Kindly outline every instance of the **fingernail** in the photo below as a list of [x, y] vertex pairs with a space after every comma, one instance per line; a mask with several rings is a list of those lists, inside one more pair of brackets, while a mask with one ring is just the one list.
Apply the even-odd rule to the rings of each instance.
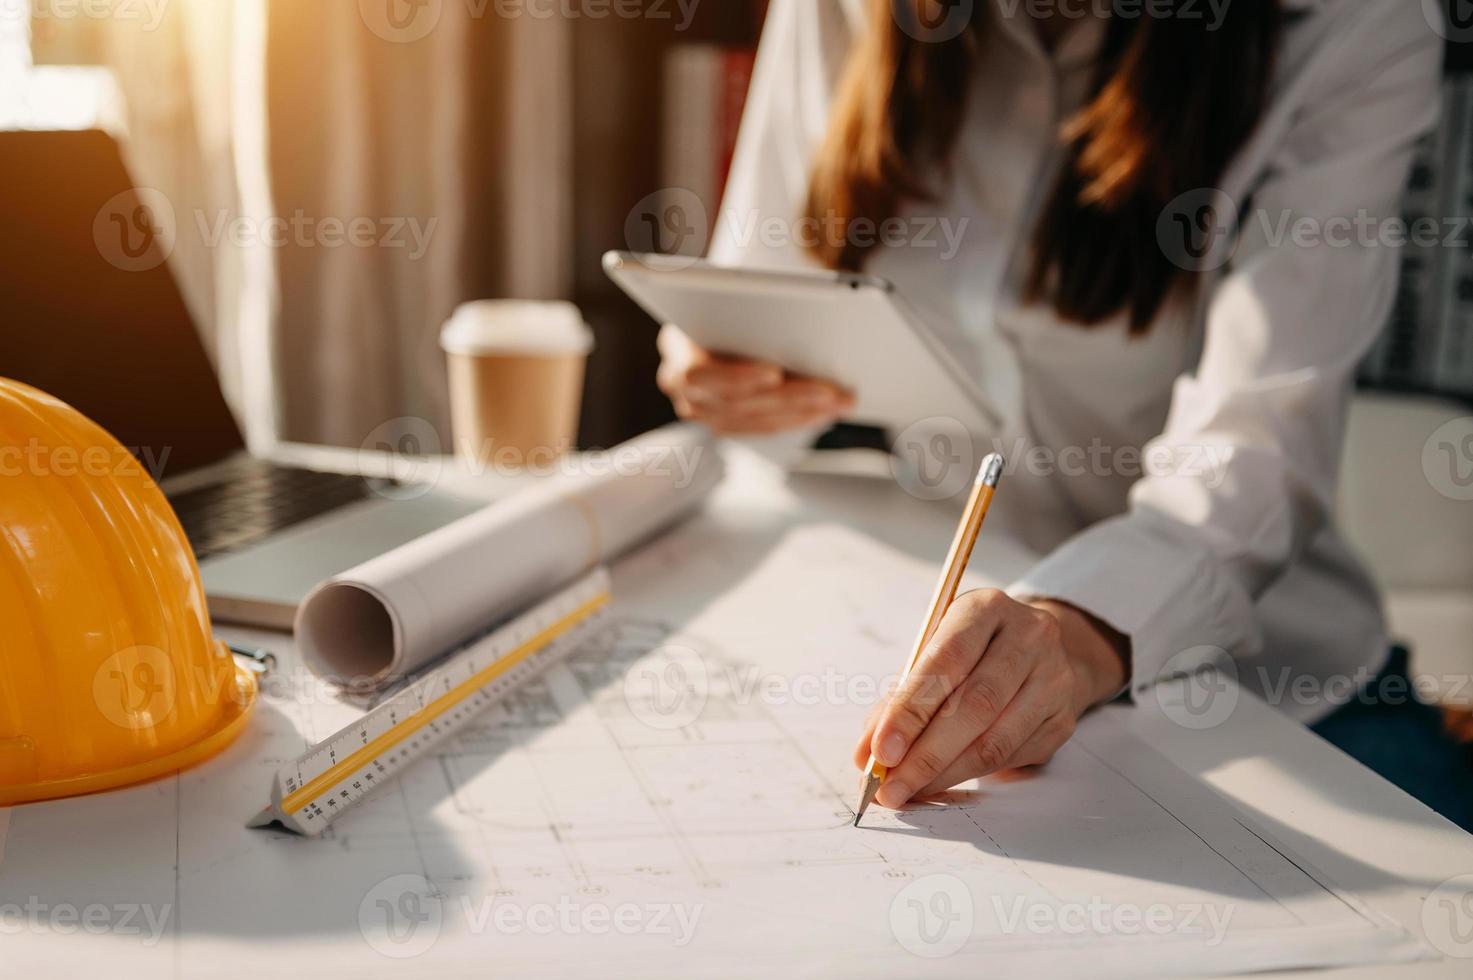
[[907, 803], [912, 794], [911, 788], [902, 781], [892, 780], [886, 780], [879, 789], [875, 799], [883, 806], [891, 808], [897, 808]]
[[900, 733], [891, 733], [881, 743], [877, 757], [878, 761], [887, 767], [897, 765], [903, 760], [906, 750], [906, 740]]

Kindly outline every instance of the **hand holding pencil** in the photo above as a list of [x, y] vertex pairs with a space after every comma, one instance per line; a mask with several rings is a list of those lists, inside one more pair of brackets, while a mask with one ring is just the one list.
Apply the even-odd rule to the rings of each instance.
[[1044, 763], [1072, 736], [1077, 719], [1086, 709], [1116, 694], [1126, 678], [1128, 640], [1086, 613], [1068, 604], [1047, 600], [1024, 604], [995, 589], [956, 594], [1006, 463], [995, 453], [984, 460], [954, 539], [926, 617], [895, 692], [872, 717], [855, 751], [855, 761], [864, 774], [855, 826], [872, 801], [896, 809], [911, 800], [999, 770]]

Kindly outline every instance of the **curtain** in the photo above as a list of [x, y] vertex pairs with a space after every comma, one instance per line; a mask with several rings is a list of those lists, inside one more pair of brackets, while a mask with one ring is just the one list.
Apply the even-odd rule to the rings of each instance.
[[428, 421], [450, 446], [445, 373], [437, 342], [439, 328], [459, 301], [483, 297], [560, 298], [570, 294], [572, 83], [570, 26], [560, 18], [496, 16], [497, 6], [464, 0], [181, 0], [161, 6], [157, 24], [110, 23], [100, 50], [117, 75], [127, 107], [126, 151], [136, 182], [168, 195], [180, 226], [172, 262], [232, 401], [256, 449], [278, 439], [359, 447], [388, 421], [408, 416]]
[[[307, 229], [275, 254], [280, 293], [275, 362], [280, 385], [280, 434], [289, 440], [357, 446], [386, 420], [409, 415], [430, 421], [450, 445], [444, 361], [438, 347], [438, 329], [460, 301], [481, 297], [562, 298], [570, 288], [571, 27], [560, 18], [495, 16], [498, 6], [443, 0], [272, 0], [268, 27], [267, 118], [272, 196], [279, 216], [305, 220]], [[357, 224], [360, 244], [329, 245], [339, 223]]]

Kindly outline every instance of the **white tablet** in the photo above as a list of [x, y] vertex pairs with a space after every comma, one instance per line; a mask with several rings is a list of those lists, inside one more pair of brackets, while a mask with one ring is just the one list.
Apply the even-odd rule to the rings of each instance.
[[937, 418], [956, 419], [975, 435], [997, 431], [996, 416], [980, 390], [931, 330], [906, 305], [890, 283], [876, 277], [823, 271], [783, 271], [728, 268], [682, 257], [611, 252], [604, 256], [605, 272], [657, 322], [675, 324], [696, 343], [717, 353], [767, 360], [797, 374], [831, 380], [856, 393], [856, 409], [849, 421], [883, 426], [896, 435], [917, 422]]

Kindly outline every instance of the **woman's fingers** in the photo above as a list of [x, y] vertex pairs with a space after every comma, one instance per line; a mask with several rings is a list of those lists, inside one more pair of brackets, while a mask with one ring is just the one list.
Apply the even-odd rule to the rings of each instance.
[[874, 733], [871, 748], [879, 762], [888, 767], [899, 766], [943, 704], [971, 673], [992, 639], [997, 627], [997, 619], [989, 612], [990, 594], [973, 592], [962, 596], [953, 602], [929, 643], [888, 704]]
[[694, 419], [701, 422], [718, 435], [737, 436], [773, 435], [800, 429], [823, 428], [832, 424], [837, 417], [832, 412], [813, 412], [809, 413], [782, 413], [760, 416], [712, 416], [697, 414]]
[[887, 706], [891, 693], [887, 694], [876, 702], [871, 708], [862, 727], [862, 733], [854, 751], [855, 767], [864, 770], [868, 764], [872, 753], [871, 745], [874, 731], [878, 724]]
[[794, 378], [775, 388], [734, 397], [718, 394], [714, 390], [690, 387], [681, 390], [675, 398], [676, 406], [682, 417], [703, 422], [721, 434], [749, 434], [770, 433], [833, 422], [853, 408], [852, 396], [825, 382]]
[[892, 767], [876, 798], [883, 806], [900, 807], [918, 792], [942, 781], [958, 768], [969, 772], [962, 779], [989, 773], [1002, 767], [1031, 735], [1049, 708], [1040, 685], [1030, 679], [1030, 654], [1010, 641], [1005, 627], [993, 636], [976, 667], [950, 696], [898, 766]]
[[1060, 748], [1072, 738], [1077, 723], [1069, 711], [1060, 711], [1045, 720], [1032, 736], [1008, 761], [1003, 768], [1010, 769], [1041, 765], [1050, 761]]
[[782, 368], [768, 362], [722, 357], [700, 351], [685, 369], [683, 381], [688, 396], [698, 396], [708, 399], [731, 399], [775, 389], [784, 383], [784, 374]]
[[720, 434], [739, 435], [769, 434], [829, 424], [853, 410], [853, 397], [836, 386], [820, 380], [790, 377], [774, 363], [717, 355], [696, 345], [675, 328], [663, 329], [658, 340], [663, 360], [656, 377], [659, 388], [669, 396], [680, 418], [702, 422]]
[[1046, 761], [1068, 736], [1058, 737], [1064, 726], [1056, 706], [1045, 689], [1045, 682], [1033, 674], [992, 726], [968, 744], [944, 770], [913, 793], [911, 799], [942, 792], [968, 780], [987, 776], [1002, 770], [1036, 763], [1018, 761], [1025, 757], [1041, 762]]
[[685, 390], [685, 397], [699, 407], [718, 413], [726, 413], [735, 416], [756, 416], [789, 413], [794, 414], [822, 411], [838, 411], [843, 408], [846, 400], [845, 394], [833, 386], [822, 382], [807, 380], [789, 380], [771, 388], [747, 391], [738, 396], [732, 396], [724, 391], [692, 385]]

